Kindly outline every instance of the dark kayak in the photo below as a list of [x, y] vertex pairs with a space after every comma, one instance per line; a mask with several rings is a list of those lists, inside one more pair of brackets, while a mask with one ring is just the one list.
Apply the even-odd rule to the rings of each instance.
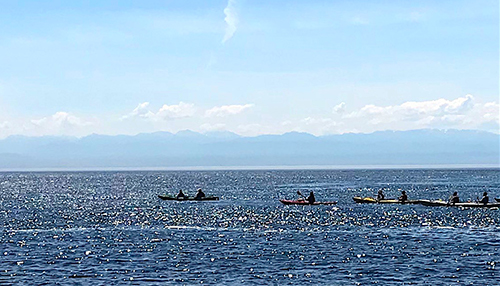
[[312, 204], [305, 200], [280, 200], [280, 202], [286, 205], [334, 205], [338, 203], [336, 201], [322, 202], [315, 202]]
[[201, 198], [190, 197], [178, 198], [176, 196], [164, 195], [158, 195], [159, 198], [163, 200], [185, 201], [212, 201], [219, 200], [219, 197], [211, 196], [209, 196]]
[[491, 208], [500, 207], [500, 203], [490, 203], [486, 204], [475, 202], [464, 202], [452, 204], [450, 204], [446, 201], [440, 200], [419, 200], [419, 204], [426, 206], [434, 206], [455, 207], [460, 207], [481, 208]]
[[396, 199], [386, 199], [378, 201], [374, 198], [370, 197], [353, 197], [353, 200], [357, 203], [369, 203], [388, 204], [418, 204], [419, 201], [417, 200], [408, 200], [404, 202], [402, 202]]

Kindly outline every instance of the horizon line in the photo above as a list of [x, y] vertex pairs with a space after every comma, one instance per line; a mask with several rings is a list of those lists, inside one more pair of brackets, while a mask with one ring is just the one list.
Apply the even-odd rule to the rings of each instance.
[[0, 173], [21, 172], [94, 172], [131, 172], [135, 171], [139, 172], [154, 171], [262, 171], [313, 170], [339, 170], [337, 171], [361, 170], [430, 170], [434, 169], [439, 170], [450, 169], [454, 170], [465, 169], [500, 169], [500, 164], [445, 164], [427, 165], [410, 164], [406, 165], [287, 165], [265, 166], [185, 166], [163, 167], [94, 167], [72, 168], [0, 168]]

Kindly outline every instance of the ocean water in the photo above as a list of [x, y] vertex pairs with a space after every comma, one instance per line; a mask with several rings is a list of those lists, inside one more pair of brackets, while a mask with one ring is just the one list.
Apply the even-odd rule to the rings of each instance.
[[[396, 197], [405, 189], [410, 199], [445, 199], [456, 190], [462, 199], [474, 199], [487, 190], [491, 198], [500, 196], [500, 169], [454, 170], [423, 170], [321, 170], [251, 171], [81, 172], [0, 173], [0, 285], [164, 285], [203, 284], [234, 285], [452, 285], [498, 285], [500, 281], [500, 210], [429, 207], [414, 205], [370, 205], [356, 204], [351, 200], [354, 195], [375, 196], [378, 189], [385, 188], [386, 197]], [[206, 194], [220, 196], [220, 202], [176, 202], [159, 200], [156, 195], [166, 193], [175, 194], [180, 188], [192, 195], [198, 187], [203, 188]], [[299, 190], [305, 195], [312, 190], [319, 201], [337, 200], [338, 206], [284, 206], [277, 200], [281, 198], [295, 199]]]

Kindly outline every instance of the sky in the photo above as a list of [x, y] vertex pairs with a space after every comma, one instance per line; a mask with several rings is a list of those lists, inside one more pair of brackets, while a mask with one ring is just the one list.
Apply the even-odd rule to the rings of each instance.
[[463, 1], [459, 0], [429, 1], [324, 1], [320, 0], [300, 1], [289, 0], [139, 1], [14, 1], [0, 0], [0, 139], [12, 135], [40, 136], [44, 135], [83, 136], [91, 134], [134, 134], [161, 131], [176, 132], [187, 129], [199, 132], [230, 131], [245, 136], [280, 134], [293, 131], [322, 135], [349, 133], [368, 133], [381, 130], [444, 129], [474, 129], [500, 133], [499, 112], [499, 1], [493, 0]]

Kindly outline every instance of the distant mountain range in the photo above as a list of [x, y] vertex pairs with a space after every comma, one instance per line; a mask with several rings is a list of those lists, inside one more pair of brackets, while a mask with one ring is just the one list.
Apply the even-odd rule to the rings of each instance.
[[316, 136], [306, 133], [292, 132], [280, 135], [265, 135], [253, 137], [243, 137], [230, 132], [215, 132], [202, 134], [186, 130], [174, 134], [167, 132], [158, 132], [131, 136], [123, 135], [110, 136], [93, 134], [82, 138], [46, 136], [40, 137], [11, 136], [0, 141], [0, 169], [66, 168], [72, 169], [85, 168], [168, 168], [198, 166], [285, 166], [326, 165], [330, 166], [381, 165], [452, 165], [457, 164], [478, 165], [500, 165], [500, 135], [491, 133], [469, 130], [436, 130], [424, 129], [409, 131], [386, 131], [367, 134], [351, 134]]

